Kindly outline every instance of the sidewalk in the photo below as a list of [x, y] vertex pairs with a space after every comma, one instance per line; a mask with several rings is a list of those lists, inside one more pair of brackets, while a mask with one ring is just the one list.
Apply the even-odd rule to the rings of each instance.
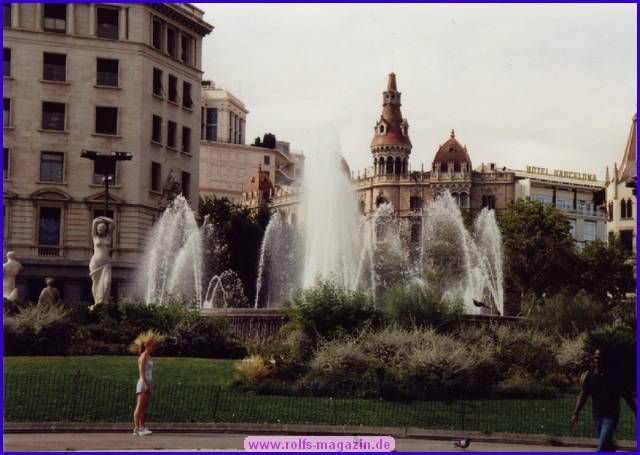
[[[40, 422], [39, 422], [4, 422], [4, 451], [84, 450], [243, 450], [244, 437], [250, 435], [379, 435], [395, 437], [397, 451], [455, 451], [454, 441], [468, 437], [474, 442], [466, 451], [530, 451], [535, 452], [554, 451], [593, 451], [597, 445], [596, 439], [576, 438], [552, 438], [542, 435], [508, 434], [430, 430], [415, 428], [264, 424], [228, 423], [148, 423], [154, 434], [147, 437], [134, 437], [131, 433], [131, 425], [127, 423]], [[619, 450], [635, 451], [636, 441], [618, 441]]]
[[[4, 434], [4, 451], [20, 452], [25, 451], [124, 451], [131, 450], [140, 451], [159, 450], [184, 451], [243, 450], [243, 441], [246, 434], [157, 433], [146, 437], [136, 437], [127, 433], [24, 433], [22, 434]], [[505, 443], [477, 442], [473, 440], [466, 452], [578, 452], [586, 449], [577, 447], [561, 447]], [[462, 451], [454, 447], [453, 442], [448, 440], [402, 439], [396, 439], [396, 451], [424, 451], [429, 452]]]

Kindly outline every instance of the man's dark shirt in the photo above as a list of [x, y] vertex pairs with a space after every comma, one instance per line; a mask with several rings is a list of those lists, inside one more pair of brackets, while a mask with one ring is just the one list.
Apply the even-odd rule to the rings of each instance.
[[603, 371], [592, 368], [588, 371], [581, 390], [592, 397], [592, 411], [594, 420], [605, 417], [618, 419], [620, 412], [620, 398], [624, 392], [620, 382], [611, 375], [601, 372]]

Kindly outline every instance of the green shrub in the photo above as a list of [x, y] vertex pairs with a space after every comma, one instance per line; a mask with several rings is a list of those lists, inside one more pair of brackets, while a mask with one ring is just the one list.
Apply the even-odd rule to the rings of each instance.
[[48, 305], [38, 304], [19, 308], [13, 316], [5, 312], [3, 320], [5, 355], [30, 355], [34, 354], [57, 355], [63, 354], [71, 336], [73, 326], [64, 307], [58, 304]]
[[601, 361], [603, 369], [608, 370], [612, 375], [620, 380], [623, 386], [635, 391], [636, 387], [636, 368], [637, 362], [636, 351], [636, 340], [637, 338], [635, 330], [624, 326], [606, 326], [587, 333], [584, 342], [584, 352], [588, 355], [592, 355], [596, 349], [601, 349]]
[[489, 357], [472, 346], [464, 343], [450, 335], [442, 335], [431, 329], [415, 329], [410, 331], [394, 328], [388, 328], [378, 332], [368, 332], [356, 337], [322, 343], [311, 361], [309, 369], [302, 382], [303, 387], [316, 394], [333, 395], [375, 397], [391, 399], [413, 399], [473, 395], [487, 390], [493, 385]]
[[581, 290], [576, 294], [566, 291], [547, 298], [540, 302], [534, 303], [530, 301], [525, 303], [525, 310], [529, 315], [529, 319], [533, 326], [548, 332], [570, 337], [576, 336], [584, 331], [592, 329], [609, 321], [610, 316], [604, 303], [597, 301], [587, 291]]
[[428, 288], [418, 283], [398, 284], [388, 289], [379, 300], [379, 305], [383, 310], [386, 321], [390, 323], [396, 323], [402, 327], [407, 328], [426, 326], [431, 326], [449, 330], [460, 322], [463, 312], [462, 303], [449, 301], [443, 298], [443, 293], [433, 287]]
[[584, 334], [572, 339], [563, 339], [560, 344], [556, 354], [557, 362], [561, 373], [565, 376], [567, 383], [577, 386], [579, 382], [580, 375], [588, 368], [589, 362], [589, 356], [586, 354], [584, 346], [585, 337]]
[[289, 321], [283, 329], [287, 331], [300, 330], [315, 344], [322, 339], [331, 339], [354, 334], [365, 328], [379, 326], [382, 318], [380, 313], [375, 308], [370, 297], [362, 291], [352, 291], [343, 289], [328, 281], [319, 281], [316, 286], [308, 289], [297, 291], [291, 299], [284, 302], [284, 306], [288, 313]]
[[309, 370], [303, 381], [303, 386], [313, 393], [325, 395], [351, 395], [368, 394], [371, 390], [369, 366], [370, 360], [363, 351], [361, 345], [353, 338], [339, 340], [335, 340], [324, 342], [315, 353], [309, 365]]
[[116, 303], [96, 306], [91, 312], [86, 305], [66, 302], [58, 306], [28, 305], [13, 315], [6, 314], [4, 323], [5, 333], [5, 353], [9, 355], [17, 354], [34, 355], [128, 355], [127, 347], [140, 332], [155, 329], [167, 335], [167, 339], [158, 352], [163, 355], [224, 358], [240, 358], [247, 353], [232, 335], [226, 321], [219, 318], [203, 317], [186, 309], [183, 302], [172, 301], [165, 305], [148, 305], [139, 300], [127, 300]]
[[556, 356], [556, 343], [552, 337], [532, 328], [517, 324], [502, 325], [494, 324], [488, 324], [483, 326], [463, 329], [458, 332], [458, 336], [464, 341], [482, 351], [490, 354], [490, 362], [495, 369], [495, 374], [499, 380], [516, 385], [522, 385], [528, 383], [539, 383], [548, 375], [558, 370]]

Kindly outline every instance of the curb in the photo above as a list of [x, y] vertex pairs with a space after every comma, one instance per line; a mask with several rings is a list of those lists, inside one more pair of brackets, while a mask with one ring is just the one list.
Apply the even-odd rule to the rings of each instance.
[[[227, 433], [309, 435], [382, 435], [391, 436], [399, 439], [454, 440], [469, 438], [475, 441], [511, 444], [521, 444], [546, 446], [592, 448], [597, 447], [598, 440], [590, 438], [576, 438], [500, 433], [488, 433], [465, 431], [435, 430], [416, 428], [358, 426], [343, 426], [287, 424], [223, 423], [159, 423], [150, 423], [155, 433]], [[4, 434], [31, 433], [106, 433], [131, 432], [130, 423], [62, 422], [4, 422]], [[637, 451], [636, 441], [617, 441], [618, 450]]]

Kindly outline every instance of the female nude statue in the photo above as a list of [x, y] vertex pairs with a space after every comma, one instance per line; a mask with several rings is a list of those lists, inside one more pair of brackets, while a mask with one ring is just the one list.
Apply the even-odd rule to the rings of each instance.
[[94, 219], [92, 225], [92, 236], [94, 247], [94, 252], [89, 265], [90, 274], [92, 281], [92, 292], [95, 304], [108, 303], [110, 299], [111, 283], [112, 274], [110, 260], [110, 252], [113, 234], [115, 227], [114, 221], [110, 218], [101, 216]]

